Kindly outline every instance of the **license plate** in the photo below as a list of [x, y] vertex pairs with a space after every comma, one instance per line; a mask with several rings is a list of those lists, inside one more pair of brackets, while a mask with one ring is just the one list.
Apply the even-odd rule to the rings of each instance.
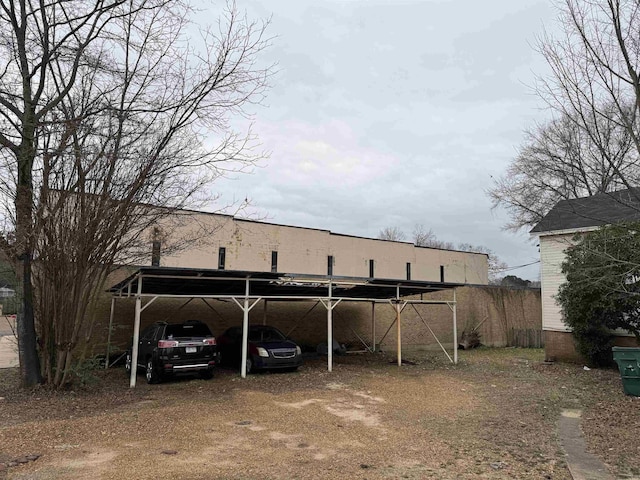
[[197, 352], [197, 347], [186, 347], [186, 353], [193, 353]]

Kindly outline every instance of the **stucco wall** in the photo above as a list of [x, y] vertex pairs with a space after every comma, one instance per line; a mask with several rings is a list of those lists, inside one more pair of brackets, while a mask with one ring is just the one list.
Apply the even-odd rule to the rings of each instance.
[[[407, 279], [407, 263], [411, 263], [411, 280], [440, 281], [440, 266], [444, 267], [445, 281], [455, 283], [488, 284], [488, 257], [484, 254], [415, 247], [412, 243], [387, 241], [336, 234], [330, 231], [242, 220], [227, 216], [201, 213], [189, 213], [180, 224], [166, 230], [160, 262], [160, 266], [198, 268], [218, 268], [218, 255], [220, 247], [225, 247], [225, 270], [271, 271], [272, 252], [277, 251], [277, 272], [328, 275], [328, 257], [333, 255], [333, 276], [369, 277], [369, 260], [374, 260], [374, 276], [378, 278]], [[188, 238], [195, 238], [207, 231], [211, 233], [180, 250], [172, 248]], [[152, 261], [149, 255], [148, 264]]]

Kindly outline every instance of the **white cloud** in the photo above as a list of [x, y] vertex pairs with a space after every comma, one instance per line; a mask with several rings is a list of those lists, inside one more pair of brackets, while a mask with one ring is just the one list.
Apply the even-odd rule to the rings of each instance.
[[[541, 18], [551, 18], [552, 12], [547, 0], [500, 0], [410, 1], [320, 0], [311, 4], [304, 2], [246, 0], [240, 7], [260, 16], [274, 15], [270, 33], [277, 36], [264, 61], [277, 61], [279, 73], [274, 77], [267, 108], [259, 109], [255, 129], [272, 158], [252, 174], [216, 183], [225, 200], [250, 197], [255, 206], [248, 212], [275, 222], [326, 229], [355, 235], [374, 236], [385, 226], [397, 226], [409, 234], [417, 222], [431, 228], [444, 240], [487, 245], [512, 264], [528, 263], [538, 256], [527, 235], [513, 235], [500, 230], [506, 219], [502, 211], [493, 211], [485, 191], [491, 184], [491, 175], [500, 175], [514, 154], [522, 132], [540, 113], [535, 110], [536, 100], [525, 85], [542, 66], [529, 45], [541, 28]], [[534, 279], [535, 269], [526, 274]]]

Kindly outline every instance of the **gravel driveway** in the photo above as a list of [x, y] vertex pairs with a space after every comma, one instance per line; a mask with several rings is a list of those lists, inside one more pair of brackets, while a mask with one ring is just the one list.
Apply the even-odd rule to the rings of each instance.
[[355, 478], [359, 479], [432, 478], [447, 479], [570, 478], [557, 442], [555, 425], [561, 408], [581, 408], [585, 410], [583, 427], [590, 447], [602, 457], [615, 474], [640, 474], [640, 457], [636, 439], [640, 420], [640, 401], [623, 395], [615, 370], [584, 370], [578, 365], [543, 365], [541, 350], [483, 349], [461, 353], [461, 364], [453, 366], [436, 357], [417, 355], [410, 359], [417, 363], [399, 368], [384, 354], [338, 357], [333, 374], [326, 372], [323, 359], [312, 359], [297, 373], [251, 375], [243, 381], [235, 372], [222, 370], [213, 380], [183, 379], [149, 387], [140, 376], [139, 389], [129, 390], [122, 368], [98, 373], [98, 380], [74, 391], [51, 392], [43, 388], [30, 393], [18, 390], [16, 369], [0, 370], [0, 463], [21, 460], [27, 462], [4, 470], [7, 479], [270, 479]]

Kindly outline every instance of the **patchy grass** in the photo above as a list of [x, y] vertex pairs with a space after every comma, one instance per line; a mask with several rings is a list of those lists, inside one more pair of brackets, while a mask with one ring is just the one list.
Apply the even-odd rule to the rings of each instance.
[[640, 451], [636, 440], [640, 425], [640, 399], [624, 396], [617, 370], [583, 370], [582, 366], [561, 364], [545, 365], [541, 349], [482, 349], [460, 352], [460, 363], [454, 367], [441, 356], [416, 352], [409, 359], [417, 363], [399, 368], [384, 354], [337, 357], [334, 372], [328, 373], [322, 359], [312, 359], [297, 373], [252, 375], [243, 380], [235, 372], [222, 370], [212, 381], [186, 378], [149, 387], [140, 375], [138, 388], [130, 390], [122, 369], [95, 372], [100, 381], [71, 391], [55, 392], [42, 387], [29, 392], [19, 389], [16, 369], [0, 369], [0, 462], [31, 454], [43, 455], [38, 460], [7, 469], [8, 479], [117, 479], [129, 476], [142, 479], [255, 478], [326, 478], [330, 476], [373, 479], [394, 478], [538, 478], [570, 479], [556, 436], [556, 422], [562, 408], [580, 408], [584, 410], [582, 424], [590, 449], [601, 457], [616, 476], [640, 474]]

